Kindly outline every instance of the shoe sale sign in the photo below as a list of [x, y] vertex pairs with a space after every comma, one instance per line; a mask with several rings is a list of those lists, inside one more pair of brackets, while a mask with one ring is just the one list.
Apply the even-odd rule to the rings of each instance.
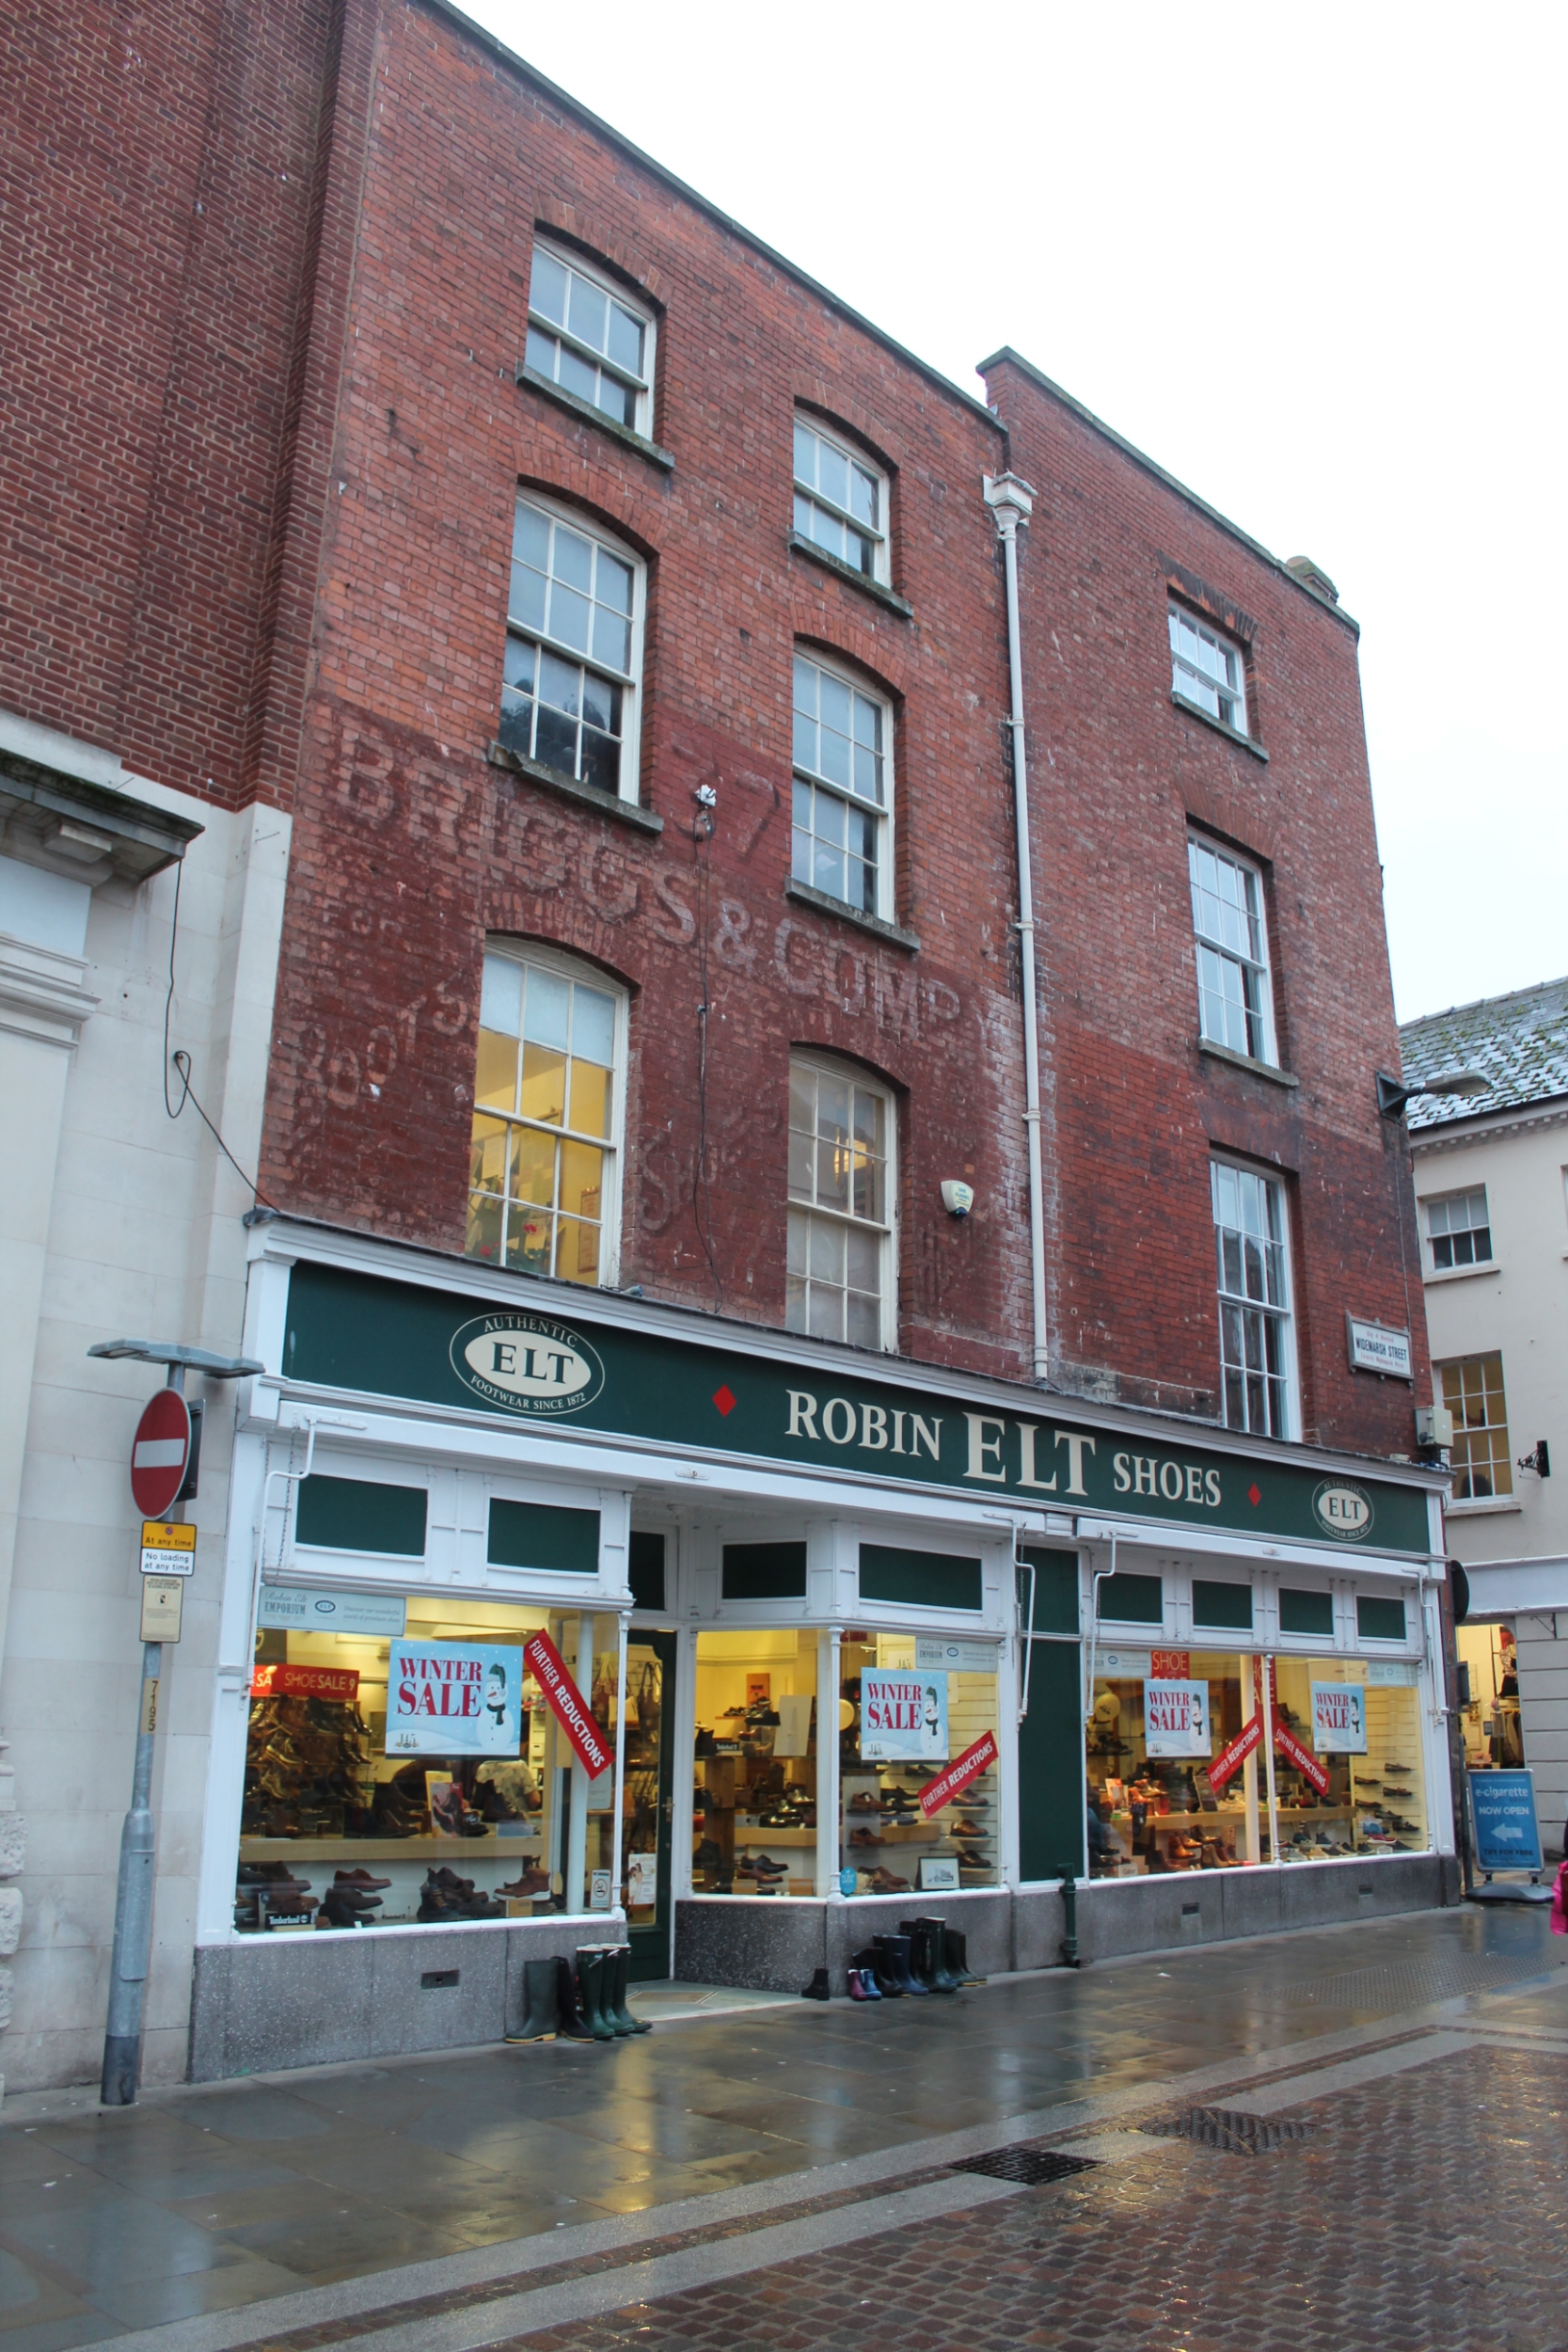
[[387, 1755], [517, 1756], [521, 1741], [522, 1652], [517, 1645], [477, 1645], [402, 1640], [389, 1644], [386, 1750]]

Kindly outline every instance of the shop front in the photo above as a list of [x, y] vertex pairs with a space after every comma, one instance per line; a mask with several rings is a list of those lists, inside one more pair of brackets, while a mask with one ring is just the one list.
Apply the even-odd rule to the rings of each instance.
[[523, 1963], [596, 1943], [630, 1944], [631, 1974], [794, 1990], [907, 1915], [944, 1915], [981, 1974], [1055, 1961], [1070, 1877], [1085, 1955], [1438, 1900], [1450, 1834], [1433, 1692], [1435, 1481], [1316, 1459], [1072, 1404], [1070, 1422], [1034, 1391], [874, 1359], [673, 1310], [484, 1272], [280, 1220], [256, 1234], [245, 1344], [267, 1367], [241, 1398], [201, 1868], [191, 2060], [195, 2077], [498, 2039], [519, 2008]]

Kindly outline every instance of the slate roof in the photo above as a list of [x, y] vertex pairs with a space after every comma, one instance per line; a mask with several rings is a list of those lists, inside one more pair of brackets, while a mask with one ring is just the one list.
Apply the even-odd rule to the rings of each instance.
[[1477, 1069], [1493, 1081], [1490, 1091], [1481, 1097], [1431, 1097], [1411, 1102], [1405, 1118], [1413, 1133], [1568, 1095], [1568, 977], [1506, 995], [1443, 1011], [1402, 1025], [1400, 1030], [1404, 1085], [1461, 1069]]

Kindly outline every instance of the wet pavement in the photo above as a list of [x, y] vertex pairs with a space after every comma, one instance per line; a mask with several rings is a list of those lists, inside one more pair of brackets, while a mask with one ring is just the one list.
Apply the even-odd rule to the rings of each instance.
[[[1567, 2347], [1568, 1949], [1537, 1912], [1465, 1910], [1002, 1980], [953, 2000], [705, 2009], [696, 1989], [646, 1988], [670, 2021], [637, 2042], [494, 2048], [160, 2093], [123, 2112], [58, 2094], [0, 2114], [0, 2352], [52, 2352], [152, 2329], [171, 2352], [269, 2342], [305, 2347], [373, 2332], [386, 2349], [502, 2342], [584, 2346], [864, 2344], [869, 2328], [914, 2345], [1227, 2346], [1331, 2346], [1475, 2344], [1524, 2352]], [[1172, 2118], [1266, 2077], [1338, 2059], [1338, 2074], [1275, 2088], [1313, 2128], [1259, 2153], [1132, 2128], [1140, 2102]], [[979, 2149], [1039, 2132], [1100, 2153], [1095, 2169], [1026, 2190], [949, 2169]], [[1422, 2034], [1407, 2070], [1363, 2082], [1352, 2075]]]

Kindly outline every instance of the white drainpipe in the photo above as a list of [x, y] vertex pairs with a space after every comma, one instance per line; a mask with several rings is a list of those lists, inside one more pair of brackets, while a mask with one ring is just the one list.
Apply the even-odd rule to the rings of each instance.
[[1011, 704], [1009, 724], [1012, 739], [1022, 961], [1025, 1094], [1024, 1120], [1027, 1133], [1034, 1378], [1043, 1385], [1049, 1378], [1038, 1061], [1032, 888], [1023, 690], [1017, 572], [1017, 532], [1032, 514], [1033, 488], [1010, 472], [997, 478], [984, 477], [984, 497], [995, 519], [1005, 556]]

